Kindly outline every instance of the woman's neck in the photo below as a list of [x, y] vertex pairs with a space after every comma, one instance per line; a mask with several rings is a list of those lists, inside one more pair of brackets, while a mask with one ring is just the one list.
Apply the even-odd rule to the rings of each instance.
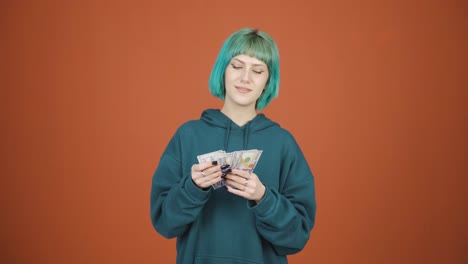
[[247, 107], [230, 107], [225, 104], [221, 110], [221, 112], [231, 119], [231, 120], [239, 126], [243, 126], [244, 125], [251, 120], [254, 119], [257, 114], [255, 108]]

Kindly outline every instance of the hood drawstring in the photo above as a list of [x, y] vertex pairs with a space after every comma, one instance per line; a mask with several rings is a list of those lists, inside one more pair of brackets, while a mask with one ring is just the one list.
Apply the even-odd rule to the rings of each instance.
[[229, 137], [230, 139], [231, 124], [230, 120], [227, 120], [227, 127], [226, 131], [225, 138], [224, 150], [227, 151], [228, 147]]
[[247, 150], [248, 139], [249, 133], [249, 129], [250, 123], [251, 122], [247, 123], [244, 131], [244, 143], [243, 150]]
[[[230, 137], [231, 127], [232, 126], [230, 121], [228, 119], [226, 128], [225, 139], [224, 150], [227, 151]], [[248, 141], [249, 135], [250, 122], [245, 125], [244, 134], [243, 150], [247, 150]]]

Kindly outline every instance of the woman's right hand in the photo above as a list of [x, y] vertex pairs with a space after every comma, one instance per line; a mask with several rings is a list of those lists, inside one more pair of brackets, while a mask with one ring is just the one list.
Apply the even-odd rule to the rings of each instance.
[[216, 161], [203, 163], [199, 164], [193, 164], [191, 171], [192, 180], [199, 188], [204, 189], [209, 187], [217, 182], [221, 181], [221, 177], [222, 173], [220, 167]]

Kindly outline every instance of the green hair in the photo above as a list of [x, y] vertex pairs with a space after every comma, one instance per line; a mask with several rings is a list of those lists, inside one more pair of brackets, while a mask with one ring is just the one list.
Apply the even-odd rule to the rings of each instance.
[[252, 28], [243, 28], [230, 36], [225, 42], [222, 47], [212, 70], [209, 80], [210, 93], [224, 101], [225, 95], [225, 82], [224, 77], [225, 71], [232, 58], [238, 55], [242, 54], [257, 58], [262, 61], [267, 65], [269, 73], [269, 77], [264, 90], [256, 103], [256, 109], [261, 110], [267, 106], [273, 98], [277, 97], [279, 92], [279, 82], [280, 78], [279, 63], [279, 54], [277, 46], [275, 42], [269, 34]]

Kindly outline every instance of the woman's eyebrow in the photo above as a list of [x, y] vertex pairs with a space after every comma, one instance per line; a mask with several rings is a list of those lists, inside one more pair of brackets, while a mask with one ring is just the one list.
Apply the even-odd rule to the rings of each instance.
[[[245, 64], [245, 62], [239, 59], [235, 58], [232, 60], [235, 60], [243, 64]], [[267, 66], [264, 64], [253, 64], [253, 66]]]

